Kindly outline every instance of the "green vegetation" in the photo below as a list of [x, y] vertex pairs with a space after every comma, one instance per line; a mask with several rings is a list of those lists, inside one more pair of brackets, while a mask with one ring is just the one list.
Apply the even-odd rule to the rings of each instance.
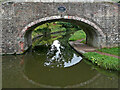
[[86, 43], [86, 39], [83, 40], [79, 43], [84, 43], [85, 44]]
[[[105, 69], [110, 70], [116, 70], [120, 71], [120, 64], [119, 66], [120, 62], [120, 59], [110, 56], [102, 55], [95, 52], [88, 52], [82, 55], [89, 60], [89, 61], [98, 66]], [[98, 51], [107, 53], [119, 56], [118, 51], [119, 47], [114, 47], [110, 48], [106, 48], [98, 49]]]
[[33, 38], [40, 35], [47, 33], [45, 32], [49, 33], [48, 30], [49, 32], [50, 30], [50, 34], [51, 33], [56, 32], [65, 32], [71, 30], [69, 31], [74, 31], [81, 30], [79, 27], [79, 26], [66, 22], [58, 21], [56, 22], [52, 22], [43, 24], [34, 29], [34, 31], [32, 33], [32, 38]]
[[32, 49], [33, 48], [38, 45], [46, 45], [44, 44], [49, 45], [50, 45], [54, 42], [52, 41], [59, 39], [57, 38], [62, 38], [62, 35], [66, 34], [64, 32], [62, 33], [58, 34], [60, 35], [52, 34], [51, 37], [40, 37], [40, 38], [35, 40], [32, 45]]
[[102, 68], [109, 70], [120, 70], [120, 64], [119, 66], [120, 60], [120, 59], [113, 57], [99, 54], [95, 52], [89, 52], [82, 55], [94, 64], [97, 65]]
[[[67, 38], [67, 39], [71, 38], [69, 39], [72, 40], [72, 41], [82, 39], [86, 37], [84, 31], [79, 28], [79, 26], [72, 24], [68, 22], [56, 21], [58, 22], [51, 22], [43, 24], [35, 28], [32, 33], [32, 38], [34, 41], [33, 40], [33, 45], [32, 45], [33, 47], [39, 45], [44, 45], [44, 44], [48, 45], [52, 44], [53, 41], [57, 39], [61, 38], [65, 35], [69, 35], [68, 34], [72, 37]], [[36, 39], [39, 35], [40, 37], [37, 39]], [[86, 40], [82, 41], [85, 42], [85, 41]], [[80, 31], [78, 32], [75, 31]]]
[[85, 63], [89, 64], [90, 66], [91, 64], [91, 68], [92, 70], [96, 70], [101, 73], [108, 76], [113, 76], [117, 77], [118, 75], [118, 71], [108, 70], [101, 68], [98, 67], [100, 66], [92, 64], [91, 62], [85, 59], [83, 59]]
[[98, 51], [107, 53], [115, 55], [120, 56], [118, 53], [118, 51], [119, 47], [114, 47], [110, 48], [106, 48], [98, 49]]
[[[84, 40], [80, 43], [85, 43], [86, 41], [86, 35], [84, 31], [79, 28], [79, 26], [66, 22], [58, 21], [56, 22], [52, 22], [43, 24], [34, 29], [34, 31], [32, 33], [32, 38], [34, 38], [38, 36], [43, 35], [45, 36], [45, 33], [47, 37], [48, 37], [50, 33], [57, 32], [63, 32], [61, 33], [68, 31], [66, 32], [71, 31], [77, 31], [74, 33], [75, 32], [71, 33], [71, 37], [69, 39], [70, 41], [74, 41], [83, 39]], [[54, 37], [54, 33], [53, 35], [52, 33], [51, 38]], [[36, 45], [38, 41], [39, 43], [39, 41], [38, 39], [36, 43], [34, 44]], [[55, 37], [57, 37], [56, 34]], [[62, 34], [63, 35], [66, 33]]]
[[83, 43], [84, 41], [85, 43], [86, 36], [85, 32], [82, 30], [80, 30], [76, 32], [69, 38], [70, 41], [74, 41], [84, 39]]
[[120, 3], [120, 0], [111, 0], [114, 2]]

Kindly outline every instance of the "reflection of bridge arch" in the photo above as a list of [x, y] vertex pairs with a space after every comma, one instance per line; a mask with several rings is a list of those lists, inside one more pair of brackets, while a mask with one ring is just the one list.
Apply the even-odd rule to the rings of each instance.
[[[61, 69], [63, 68], [60, 69], [62, 70], [58, 69], [58, 73], [59, 72], [61, 73], [58, 74], [55, 69], [55, 72], [51, 70], [51, 72], [47, 74], [46, 75], [46, 70], [48, 73], [49, 69], [49, 66], [48, 68], [44, 68], [43, 70], [41, 69], [43, 68], [39, 66], [42, 66], [43, 63], [40, 64], [39, 62], [41, 61], [36, 62], [36, 60], [31, 59], [34, 58], [32, 55], [28, 54], [28, 57], [27, 55], [20, 60], [25, 62], [20, 65], [22, 65], [21, 68], [22, 68], [21, 73], [22, 75], [28, 82], [41, 87], [48, 88], [62, 88], [60, 87], [67, 88], [73, 88], [82, 87], [91, 83], [97, 79], [99, 77], [100, 77], [101, 74], [97, 73], [93, 71], [94, 72], [91, 72], [90, 67], [83, 68], [85, 69], [83, 70], [85, 71], [81, 72], [82, 68], [82, 66], [84, 66], [88, 64], [84, 64], [76, 65], [78, 66], [74, 68], [76, 68], [74, 72], [72, 68], [74, 67], [74, 66], [71, 68], [70, 68], [65, 69], [69, 72], [71, 72], [69, 73], [68, 72], [65, 76], [64, 73], [63, 75], [64, 71], [62, 73], [61, 71], [66, 68]], [[58, 85], [60, 85], [59, 83], [55, 84], [55, 82], [60, 82], [58, 81], [64, 82], [65, 84], [61, 86]], [[74, 82], [78, 82], [76, 83], [68, 83], [72, 81], [70, 79], [73, 78], [73, 80], [77, 80], [76, 79], [78, 80]], [[48, 80], [52, 82], [54, 84], [50, 84], [50, 83], [46, 81], [46, 83], [44, 83], [44, 80]], [[87, 74], [90, 74], [88, 73], [92, 73], [90, 77], [87, 76]], [[76, 75], [71, 75], [72, 72], [73, 73]], [[36, 79], [37, 76], [40, 79]], [[69, 79], [68, 76], [68, 74], [69, 75]], [[83, 76], [86, 75], [86, 77]], [[61, 79], [57, 79], [59, 80], [56, 79], [59, 78]], [[60, 77], [65, 77], [63, 78]], [[67, 79], [68, 79], [70, 80], [66, 80]], [[42, 70], [43, 72], [41, 72]], [[62, 79], [62, 81], [60, 80]], [[79, 70], [81, 71], [78, 71]], [[79, 72], [76, 72], [77, 71]], [[82, 73], [79, 73], [80, 72]]]
[[31, 34], [26, 33], [28, 32], [32, 33], [32, 30], [36, 27], [42, 23], [43, 23], [54, 20], [60, 20], [69, 22], [74, 23], [80, 26], [85, 32], [87, 36], [86, 38], [87, 44], [91, 45], [95, 47], [105, 46], [104, 45], [103, 41], [105, 38], [105, 36], [101, 29], [102, 28], [100, 28], [94, 23], [86, 19], [75, 16], [66, 16], [62, 17], [58, 16], [50, 16], [52, 17], [48, 17], [42, 18], [38, 20], [34, 21], [29, 24], [19, 33], [18, 38], [18, 43], [20, 47], [18, 53], [20, 53], [22, 49], [26, 50], [31, 44], [32, 46]]
[[[77, 88], [82, 87], [91, 83], [95, 80], [101, 75], [99, 74], [98, 74], [89, 80], [78, 84], [72, 85], [68, 86], [70, 85], [63, 87], [62, 88]], [[22, 72], [24, 78], [31, 83], [35, 85], [39, 86], [43, 88], [61, 88], [60, 86], [54, 86], [42, 84], [38, 83], [34, 81], [29, 78]]]

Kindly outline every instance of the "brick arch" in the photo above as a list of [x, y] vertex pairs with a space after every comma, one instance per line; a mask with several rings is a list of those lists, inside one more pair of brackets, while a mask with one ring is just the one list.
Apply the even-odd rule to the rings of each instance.
[[[99, 27], [94, 23], [89, 20], [87, 20], [87, 19], [75, 16], [63, 16], [65, 17], [57, 16], [49, 16], [51, 17], [47, 17], [39, 19], [30, 23], [26, 26], [25, 25], [25, 29], [24, 27], [23, 30], [19, 33], [18, 37], [18, 41], [19, 47], [20, 48], [18, 52], [19, 53], [21, 53], [29, 47], [26, 47], [25, 49], [25, 36], [26, 32], [30, 29], [29, 28], [39, 23], [51, 20], [62, 19], [73, 20], [82, 22], [89, 25], [95, 29], [96, 30], [96, 34], [97, 32], [101, 38], [102, 37], [101, 39], [106, 37], [105, 36], [101, 28]], [[102, 44], [101, 41], [100, 43]]]

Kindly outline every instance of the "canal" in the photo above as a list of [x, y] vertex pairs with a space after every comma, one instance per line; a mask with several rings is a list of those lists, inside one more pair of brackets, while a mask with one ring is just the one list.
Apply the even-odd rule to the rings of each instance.
[[[62, 37], [58, 38], [55, 40], [44, 36], [39, 38], [40, 43], [39, 44], [32, 47], [24, 54], [22, 55], [6, 55], [2, 57], [2, 66], [3, 72], [2, 74], [3, 88], [118, 88], [118, 77], [117, 72], [111, 71], [106, 71], [97, 67], [92, 65], [86, 60], [70, 46], [68, 42], [69, 42], [70, 34], [67, 32], [62, 35]], [[59, 36], [61, 35], [56, 35]], [[48, 42], [49, 40], [49, 44]]]

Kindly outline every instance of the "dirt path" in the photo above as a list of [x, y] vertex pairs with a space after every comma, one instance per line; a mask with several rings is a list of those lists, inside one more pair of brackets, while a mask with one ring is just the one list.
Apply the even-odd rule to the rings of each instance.
[[83, 39], [75, 41], [70, 41], [70, 45], [74, 47], [74, 49], [78, 51], [78, 52], [81, 51], [90, 52], [94, 52], [98, 53], [102, 55], [113, 56], [111, 57], [119, 58], [120, 60], [120, 57], [118, 56], [107, 53], [102, 52], [95, 50], [98, 48], [91, 47], [86, 44], [80, 43]]
[[98, 51], [93, 51], [102, 55], [113, 56], [111, 57], [119, 58], [120, 60], [120, 57], [118, 56], [107, 53], [102, 52]]

